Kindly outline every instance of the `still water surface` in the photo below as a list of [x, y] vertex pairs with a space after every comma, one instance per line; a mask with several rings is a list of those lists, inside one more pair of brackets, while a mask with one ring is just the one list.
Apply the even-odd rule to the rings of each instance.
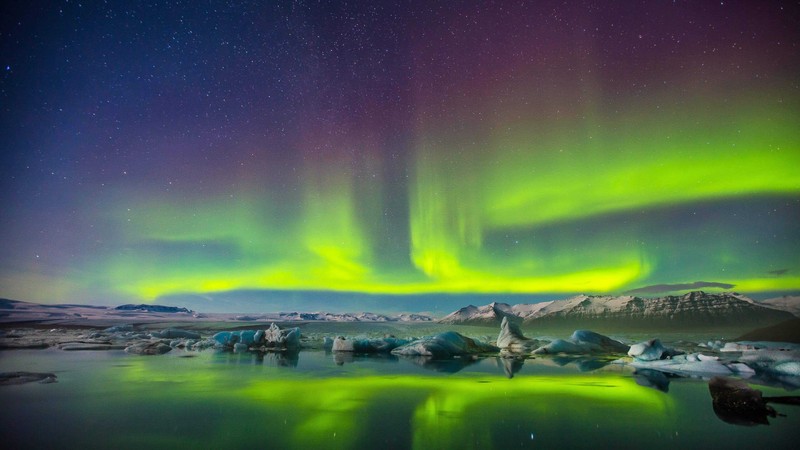
[[[583, 360], [562, 365], [566, 360], [540, 359], [515, 362], [498, 358], [440, 364], [424, 360], [338, 356], [321, 351], [305, 351], [291, 356], [242, 354], [173, 352], [162, 356], [135, 356], [119, 352], [66, 352], [58, 350], [0, 351], [0, 371], [55, 372], [59, 382], [52, 384], [31, 384], [0, 387], [0, 432], [4, 448], [156, 449], [177, 448], [269, 448], [292, 449], [341, 448], [389, 449], [632, 448], [769, 448], [795, 448], [800, 437], [800, 407], [775, 405], [786, 416], [770, 419], [770, 425], [746, 427], [725, 423], [715, 415], [705, 379], [672, 379], [666, 392], [640, 385], [630, 369]], [[766, 395], [788, 395], [783, 389], [757, 386]]]

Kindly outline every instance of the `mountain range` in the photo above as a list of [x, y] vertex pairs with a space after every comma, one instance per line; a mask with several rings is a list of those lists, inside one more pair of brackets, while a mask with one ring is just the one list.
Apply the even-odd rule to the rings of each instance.
[[588, 327], [597, 325], [628, 328], [635, 327], [643, 328], [654, 326], [677, 329], [707, 327], [750, 326], [765, 326], [796, 318], [789, 310], [800, 305], [800, 297], [782, 297], [783, 301], [757, 302], [743, 295], [735, 293], [712, 294], [698, 291], [679, 296], [669, 296], [654, 298], [644, 298], [633, 296], [598, 296], [580, 295], [566, 299], [530, 304], [493, 303], [479, 307], [471, 305], [460, 309], [442, 318], [439, 323], [451, 324], [498, 325], [504, 317], [527, 325]]

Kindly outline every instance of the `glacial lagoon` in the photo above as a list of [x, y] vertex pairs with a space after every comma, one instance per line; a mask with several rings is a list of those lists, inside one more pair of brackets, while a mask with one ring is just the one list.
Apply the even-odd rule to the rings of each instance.
[[[650, 380], [628, 367], [598, 361], [547, 357], [519, 360], [498, 357], [458, 359], [444, 362], [389, 356], [372, 357], [308, 350], [288, 354], [173, 351], [161, 356], [138, 356], [115, 350], [66, 352], [57, 349], [0, 351], [0, 371], [53, 372], [58, 382], [0, 386], [0, 414], [3, 448], [157, 449], [178, 448], [380, 449], [643, 448], [651, 449], [698, 448], [794, 448], [800, 436], [800, 406], [774, 405], [779, 414], [766, 425], [742, 426], [723, 421], [713, 410], [707, 379], [673, 377]], [[768, 396], [794, 395], [780, 386], [752, 385]]]

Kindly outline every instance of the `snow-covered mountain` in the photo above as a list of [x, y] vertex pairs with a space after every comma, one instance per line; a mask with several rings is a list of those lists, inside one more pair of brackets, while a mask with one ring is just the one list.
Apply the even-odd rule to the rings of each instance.
[[397, 320], [401, 322], [429, 322], [434, 320], [429, 316], [420, 314], [408, 313], [402, 313], [397, 316]]
[[500, 303], [494, 302], [484, 306], [478, 307], [471, 305], [461, 308], [439, 320], [440, 323], [451, 324], [461, 324], [465, 323], [474, 324], [491, 324], [500, 323], [503, 317], [507, 317], [511, 320], [519, 320], [521, 317], [514, 313], [512, 306], [506, 303]]
[[769, 298], [758, 303], [776, 309], [789, 312], [800, 318], [800, 296], [781, 296], [783, 297]]
[[368, 312], [352, 313], [306, 312], [281, 312], [276, 319], [283, 321], [320, 321], [343, 322], [394, 322], [398, 321], [405, 322], [432, 321], [431, 317], [419, 314], [400, 314], [396, 316], [390, 316]]
[[510, 305], [494, 303], [481, 307], [467, 306], [443, 318], [440, 322], [455, 324], [490, 324], [499, 323], [504, 315], [509, 315], [528, 324], [590, 326], [599, 324], [618, 326], [665, 326], [677, 328], [773, 324], [793, 318], [791, 314], [765, 306], [739, 294], [733, 293], [709, 294], [698, 290], [681, 296], [668, 296], [648, 299], [632, 296], [593, 296], [581, 295], [562, 300], [533, 304]]
[[430, 317], [422, 314], [404, 313], [392, 316], [367, 312], [349, 313], [309, 312], [289, 312], [250, 314], [222, 313], [198, 313], [182, 307], [143, 304], [139, 305], [128, 304], [115, 307], [91, 305], [59, 304], [55, 305], [33, 303], [0, 298], [0, 323], [7, 323], [19, 321], [60, 321], [66, 323], [70, 321], [84, 321], [100, 320], [107, 321], [124, 320], [129, 322], [158, 320], [183, 321], [203, 320], [210, 321], [282, 322], [301, 321], [356, 322], [428, 322], [434, 320]]

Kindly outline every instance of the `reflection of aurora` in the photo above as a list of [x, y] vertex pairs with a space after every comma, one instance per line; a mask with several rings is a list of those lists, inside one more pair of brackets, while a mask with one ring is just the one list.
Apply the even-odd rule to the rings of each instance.
[[[253, 428], [269, 434], [272, 445], [282, 445], [288, 448], [359, 448], [382, 431], [390, 436], [408, 432], [409, 445], [416, 449], [435, 448], [494, 448], [493, 427], [505, 423], [509, 426], [525, 426], [526, 433], [561, 432], [551, 428], [581, 426], [606, 409], [609, 419], [635, 421], [639, 427], [661, 426], [670, 421], [673, 405], [670, 397], [658, 391], [640, 386], [629, 376], [606, 373], [554, 376], [524, 376], [508, 379], [500, 375], [474, 373], [444, 376], [381, 374], [360, 368], [358, 377], [323, 377], [290, 369], [283, 371], [245, 363], [232, 372], [227, 358], [220, 359], [221, 364], [201, 365], [198, 359], [167, 364], [142, 358], [130, 358], [119, 373], [125, 386], [132, 386], [140, 396], [144, 387], [155, 396], [151, 402], [164, 405], [186, 404], [214, 405], [214, 410], [226, 411], [232, 408], [244, 408], [250, 412]], [[234, 438], [224, 430], [207, 429], [203, 445], [227, 445]], [[241, 430], [249, 427], [239, 422], [234, 428]], [[280, 423], [270, 423], [268, 418], [281, 418]], [[170, 386], [165, 390], [157, 387], [161, 385]]]
[[[520, 377], [510, 380], [498, 376], [470, 374], [459, 376], [438, 377], [405, 375], [376, 375], [365, 372], [363, 376], [318, 378], [292, 370], [283, 373], [273, 372], [266, 378], [253, 374], [262, 369], [257, 366], [243, 366], [236, 371], [244, 371], [238, 381], [227, 377], [233, 375], [226, 365], [206, 367], [189, 373], [176, 384], [176, 371], [145, 360], [132, 360], [121, 374], [127, 385], [145, 384], [154, 387], [161, 383], [169, 383], [170, 389], [161, 393], [152, 401], [164, 404], [190, 402], [205, 404], [212, 402], [222, 411], [234, 406], [252, 408], [255, 428], [263, 427], [265, 433], [281, 433], [270, 438], [271, 442], [293, 448], [353, 448], [363, 446], [381, 428], [393, 436], [407, 427], [412, 448], [493, 448], [492, 427], [498, 423], [517, 423], [541, 432], [548, 420], [556, 420], [564, 426], [577, 425], [589, 415], [607, 408], [613, 415], [626, 414], [641, 426], [668, 421], [672, 400], [661, 392], [639, 386], [629, 377], [607, 374], [549, 377]], [[232, 438], [222, 430], [204, 430], [212, 433], [205, 445], [219, 438], [221, 446]], [[259, 417], [281, 417], [283, 423], [271, 424]]]
[[291, 380], [256, 382], [243, 392], [244, 396], [258, 402], [264, 402], [271, 408], [290, 404], [304, 412], [305, 419], [295, 429], [293, 435], [298, 448], [314, 448], [330, 442], [334, 434], [346, 448], [349, 442], [353, 444], [371, 423], [364, 421], [363, 412], [391, 406], [397, 397], [415, 403], [411, 418], [414, 448], [492, 448], [489, 417], [496, 421], [526, 418], [523, 422], [535, 422], [546, 415], [557, 414], [579, 421], [586, 404], [580, 405], [585, 400], [594, 408], [633, 408], [639, 420], [665, 421], [670, 399], [658, 392], [636, 385], [632, 379], [613, 376], [594, 376], [586, 377], [526, 377], [510, 380], [493, 377], [444, 378], [405, 376], [372, 376], [356, 378], [331, 378], [319, 380]]

